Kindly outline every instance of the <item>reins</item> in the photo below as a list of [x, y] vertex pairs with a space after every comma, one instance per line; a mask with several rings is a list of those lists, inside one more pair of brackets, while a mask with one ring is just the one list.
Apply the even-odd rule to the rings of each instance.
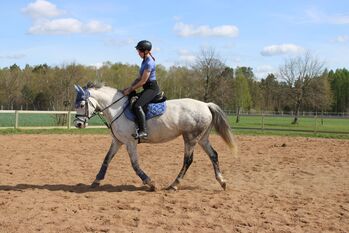
[[[101, 116], [100, 112], [102, 112], [108, 108], [106, 108], [102, 111], [95, 112], [91, 117], [91, 118], [96, 115], [100, 116], [99, 117], [102, 121], [108, 128], [112, 130], [111, 126], [112, 126], [113, 123], [121, 117], [129, 105], [130, 103], [129, 101], [126, 106], [123, 109], [121, 113], [108, 124], [108, 123], [105, 119], [105, 118]], [[110, 104], [109, 108], [111, 106]]]

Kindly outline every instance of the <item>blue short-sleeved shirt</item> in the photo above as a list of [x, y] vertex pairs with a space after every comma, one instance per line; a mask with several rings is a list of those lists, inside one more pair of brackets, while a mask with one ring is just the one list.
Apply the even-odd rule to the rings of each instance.
[[156, 80], [156, 75], [155, 62], [150, 56], [143, 60], [143, 61], [141, 65], [140, 72], [140, 76], [142, 76], [145, 69], [146, 70], [150, 70], [150, 75], [148, 81], [152, 81]]

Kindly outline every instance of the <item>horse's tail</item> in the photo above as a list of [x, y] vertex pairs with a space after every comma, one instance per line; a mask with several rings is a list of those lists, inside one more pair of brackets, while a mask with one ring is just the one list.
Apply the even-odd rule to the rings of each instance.
[[230, 126], [226, 115], [222, 109], [217, 105], [213, 103], [209, 103], [207, 104], [211, 112], [213, 117], [212, 124], [217, 132], [222, 138], [228, 146], [232, 149], [234, 156], [237, 156], [237, 144], [230, 129]]

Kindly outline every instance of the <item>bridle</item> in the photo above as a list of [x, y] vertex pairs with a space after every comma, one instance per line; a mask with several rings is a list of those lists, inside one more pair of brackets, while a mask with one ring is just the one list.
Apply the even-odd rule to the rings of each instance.
[[[74, 122], [78, 120], [84, 123], [85, 125], [87, 122], [87, 120], [89, 120], [95, 116], [98, 115], [105, 125], [110, 129], [111, 129], [111, 125], [118, 119], [120, 118], [125, 111], [129, 104], [129, 101], [127, 104], [123, 109], [122, 111], [116, 118], [112, 119], [110, 123], [109, 123], [102, 117], [100, 113], [102, 113], [107, 109], [121, 100], [125, 97], [126, 97], [124, 94], [123, 96], [114, 101], [110, 104], [104, 108], [100, 110], [97, 109], [97, 105], [96, 107], [90, 99], [89, 101], [90, 95], [89, 97], [85, 99], [85, 114], [76, 114], [75, 117]], [[91, 105], [94, 109], [94, 110], [90, 117], [89, 110], [89, 104], [91, 104]], [[84, 119], [81, 118], [83, 117]]]

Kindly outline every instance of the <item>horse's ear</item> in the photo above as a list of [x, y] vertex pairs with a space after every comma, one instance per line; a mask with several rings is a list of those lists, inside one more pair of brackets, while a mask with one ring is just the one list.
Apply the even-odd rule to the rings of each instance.
[[79, 90], [78, 86], [74, 84], [74, 87], [77, 93], [79, 92]]
[[79, 84], [78, 87], [78, 92], [85, 93], [85, 91]]

